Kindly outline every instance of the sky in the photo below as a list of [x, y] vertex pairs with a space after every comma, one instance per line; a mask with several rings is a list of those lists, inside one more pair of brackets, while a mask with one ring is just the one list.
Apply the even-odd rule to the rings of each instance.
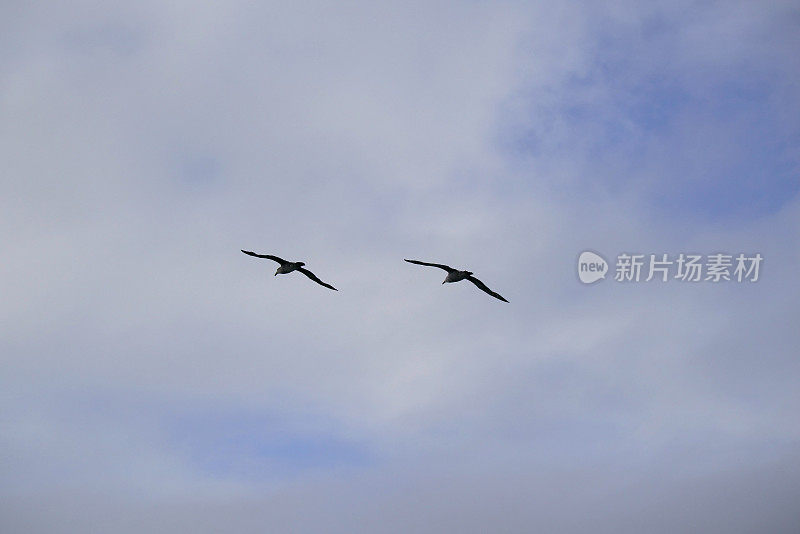
[[[0, 530], [4, 532], [615, 532], [797, 532], [800, 521], [800, 370], [798, 316], [800, 247], [800, 5], [791, 1], [417, 2], [11, 2], [0, 5]], [[618, 254], [762, 254], [758, 282], [579, 282], [575, 262], [583, 250], [597, 251], [613, 265]], [[511, 303], [495, 300], [467, 283], [441, 285], [444, 272], [402, 262], [407, 257], [469, 269]], [[340, 291], [329, 291], [296, 273], [274, 278], [275, 263], [244, 256], [240, 248], [297, 260]]]

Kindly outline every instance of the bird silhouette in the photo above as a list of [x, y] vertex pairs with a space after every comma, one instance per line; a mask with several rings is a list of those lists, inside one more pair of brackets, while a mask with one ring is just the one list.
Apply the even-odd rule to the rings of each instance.
[[504, 297], [488, 288], [483, 282], [473, 276], [473, 273], [469, 271], [455, 269], [446, 265], [434, 263], [425, 262], [417, 260], [413, 260], [405, 259], [404, 261], [415, 264], [440, 268], [444, 270], [448, 273], [442, 284], [457, 282], [466, 279], [471, 282], [484, 292], [504, 302], [509, 302]]
[[273, 255], [265, 255], [257, 254], [251, 251], [241, 250], [244, 253], [253, 257], [269, 259], [279, 263], [280, 265], [277, 269], [274, 275], [283, 274], [287, 274], [296, 270], [300, 272], [315, 282], [325, 287], [335, 291], [339, 291], [335, 287], [322, 281], [310, 271], [304, 268], [305, 262], [291, 262]]

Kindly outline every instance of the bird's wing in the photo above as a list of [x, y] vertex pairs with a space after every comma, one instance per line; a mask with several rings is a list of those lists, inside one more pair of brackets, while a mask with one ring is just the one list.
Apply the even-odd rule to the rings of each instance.
[[244, 253], [248, 255], [260, 258], [264, 258], [272, 260], [277, 262], [283, 265], [290, 262], [278, 257], [273, 255], [263, 255], [257, 254], [251, 251], [241, 250]]
[[470, 275], [466, 278], [470, 281], [480, 289], [490, 295], [496, 298], [505, 302], [509, 302], [506, 299], [497, 293], [491, 290], [482, 282], [478, 279]]
[[305, 275], [312, 280], [321, 285], [335, 291], [339, 291], [335, 287], [323, 282], [318, 278], [310, 271], [302, 267], [297, 269], [297, 270]]
[[448, 272], [448, 273], [457, 271], [457, 270], [445, 265], [414, 260], [405, 259], [404, 261], [411, 263], [420, 265], [436, 267], [444, 270]]

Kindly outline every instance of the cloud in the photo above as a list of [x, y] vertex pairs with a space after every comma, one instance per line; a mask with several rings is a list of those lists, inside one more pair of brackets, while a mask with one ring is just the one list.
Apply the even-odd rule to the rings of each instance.
[[[0, 149], [7, 170], [0, 197], [3, 378], [4, 528], [11, 531], [85, 530], [90, 524], [125, 529], [320, 531], [530, 530], [559, 531], [746, 531], [756, 524], [790, 532], [798, 487], [794, 453], [798, 439], [794, 316], [798, 234], [796, 81], [791, 4], [632, 4], [485, 5], [442, 2], [421, 6], [312, 3], [304, 7], [276, 5], [106, 4], [93, 10], [10, 6], [0, 80]], [[764, 275], [757, 284], [618, 284], [609, 279], [587, 288], [575, 279], [574, 258], [588, 247], [612, 261], [618, 253], [762, 252]], [[467, 267], [512, 302], [499, 303], [466, 284], [441, 285], [441, 275], [402, 263], [404, 256]], [[272, 277], [274, 265], [240, 254], [241, 247], [301, 260], [341, 292], [324, 291], [301, 276]]]

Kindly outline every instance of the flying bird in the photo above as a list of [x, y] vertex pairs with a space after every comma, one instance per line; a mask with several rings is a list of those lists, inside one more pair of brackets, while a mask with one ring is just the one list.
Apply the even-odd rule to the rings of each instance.
[[272, 260], [280, 264], [274, 275], [283, 274], [287, 274], [296, 270], [302, 273], [315, 282], [325, 287], [335, 291], [339, 291], [335, 287], [322, 281], [310, 271], [304, 268], [305, 263], [301, 262], [290, 262], [273, 255], [263, 255], [257, 254], [251, 251], [241, 250], [245, 254], [259, 258], [264, 258]]
[[444, 270], [448, 273], [442, 284], [457, 282], [466, 279], [471, 282], [484, 292], [496, 298], [505, 302], [509, 302], [506, 299], [497, 293], [491, 290], [482, 282], [473, 276], [473, 273], [469, 271], [463, 271], [441, 264], [424, 262], [422, 261], [405, 259], [404, 261], [415, 264], [440, 268]]

